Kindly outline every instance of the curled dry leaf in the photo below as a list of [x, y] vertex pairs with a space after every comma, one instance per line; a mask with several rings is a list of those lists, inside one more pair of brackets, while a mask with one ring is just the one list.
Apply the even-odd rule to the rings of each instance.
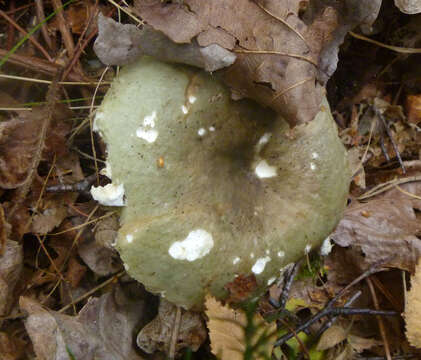
[[[222, 360], [242, 360], [246, 346], [246, 341], [244, 328], [247, 324], [247, 318], [245, 313], [241, 310], [235, 310], [223, 305], [213, 297], [209, 296], [206, 299], [206, 314], [208, 318], [207, 325], [209, 331], [209, 335], [211, 343], [211, 351]], [[274, 333], [276, 329], [276, 323], [267, 324], [257, 312], [253, 318], [254, 323], [258, 329], [253, 336], [251, 342], [254, 346], [261, 335]], [[252, 358], [258, 360], [266, 358], [262, 354], [270, 357], [272, 350], [275, 338], [273, 337], [264, 342], [254, 353], [260, 355]]]
[[119, 226], [117, 217], [111, 216], [100, 221], [96, 227], [94, 237], [87, 234], [84, 238], [84, 240], [78, 247], [78, 251], [79, 255], [87, 266], [95, 273], [101, 276], [105, 276], [113, 274], [122, 269], [122, 265], [117, 252], [116, 251], [113, 246], [117, 235], [117, 231]]
[[[175, 328], [175, 323], [177, 307], [164, 299], [161, 300], [157, 317], [144, 327], [139, 333], [137, 337], [137, 343], [140, 348], [147, 353], [151, 354], [158, 351], [168, 352], [173, 332]], [[177, 353], [182, 349], [188, 347], [193, 351], [197, 351], [206, 338], [207, 334], [203, 320], [200, 314], [195, 312], [180, 310], [182, 311], [175, 351]]]
[[72, 359], [85, 360], [97, 359], [108, 360], [141, 360], [142, 358], [137, 354], [133, 345], [133, 331], [141, 319], [144, 306], [143, 300], [130, 300], [122, 291], [118, 286], [115, 290], [98, 298], [90, 298], [87, 304], [83, 307], [78, 316], [69, 316], [53, 311], [44, 309], [37, 301], [24, 297], [20, 298], [20, 307], [30, 315], [25, 322], [25, 326], [33, 345], [37, 358], [45, 360], [62, 359], [68, 360]]
[[14, 290], [23, 269], [23, 250], [21, 245], [15, 241], [7, 240], [5, 244], [4, 252], [0, 257], [0, 316], [4, 316], [8, 314], [15, 298]]
[[141, 53], [153, 56], [165, 61], [178, 62], [197, 66], [213, 71], [229, 66], [222, 74], [225, 83], [230, 86], [236, 98], [249, 97], [273, 109], [285, 117], [291, 125], [312, 120], [319, 109], [322, 91], [316, 80], [325, 83], [336, 69], [338, 49], [348, 31], [358, 25], [370, 25], [376, 18], [381, 4], [381, 0], [350, 0], [326, 4], [323, 0], [311, 1], [304, 14], [300, 14], [303, 2], [297, 0], [285, 2], [270, 0], [260, 1], [238, 0], [217, 0], [206, 2], [195, 0], [167, 3], [160, 0], [135, 1], [135, 10], [147, 24], [139, 31], [133, 26], [123, 28], [99, 17], [99, 38], [95, 46], [98, 56], [108, 64], [112, 64], [130, 61]]
[[215, 71], [230, 65], [235, 61], [236, 55], [215, 43], [205, 47], [200, 47], [197, 43], [185, 44], [177, 44], [172, 41], [166, 36], [160, 32], [155, 31], [152, 27], [145, 25], [140, 29], [133, 25], [129, 24], [124, 25], [117, 22], [100, 14], [98, 20], [99, 35], [95, 42], [94, 47], [96, 53], [103, 63], [109, 65], [124, 65], [143, 55], [153, 56], [163, 61], [182, 63], [206, 69], [208, 71]]
[[[393, 189], [365, 203], [355, 201], [346, 209], [344, 217], [339, 224], [331, 238], [337, 244], [344, 247], [352, 246], [361, 249], [365, 256], [365, 264], [371, 264], [385, 258], [390, 258], [385, 265], [413, 272], [418, 258], [421, 253], [421, 241], [418, 237], [421, 233], [421, 224], [416, 217], [414, 208], [419, 209], [419, 200], [413, 199], [397, 190]], [[413, 183], [401, 186], [419, 197], [421, 193], [421, 185]]]
[[416, 268], [415, 274], [411, 278], [411, 288], [407, 295], [407, 302], [405, 306], [405, 311], [404, 316], [406, 324], [406, 336], [410, 344], [415, 347], [421, 348], [421, 261], [419, 261]]

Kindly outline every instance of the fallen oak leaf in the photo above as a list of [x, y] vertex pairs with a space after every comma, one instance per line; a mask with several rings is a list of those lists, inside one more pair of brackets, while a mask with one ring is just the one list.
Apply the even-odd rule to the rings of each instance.
[[406, 336], [410, 344], [411, 345], [417, 348], [421, 348], [421, 324], [420, 320], [421, 308], [421, 261], [418, 261], [416, 268], [415, 274], [411, 278], [411, 288], [407, 295], [407, 301], [405, 305], [405, 310], [404, 315], [406, 326]]
[[276, 323], [266, 323], [262, 317], [256, 312], [253, 316], [253, 323], [256, 330], [252, 335], [252, 339], [247, 339], [245, 329], [248, 324], [247, 316], [245, 312], [239, 309], [230, 309], [227, 305], [223, 306], [221, 303], [211, 296], [207, 296], [205, 304], [206, 308], [205, 312], [208, 318], [207, 325], [209, 332], [212, 353], [222, 360], [242, 360], [245, 352], [250, 350], [249, 346], [255, 346], [262, 336], [265, 338], [261, 345], [257, 348], [253, 354], [253, 359], [259, 360], [271, 355], [274, 342], [276, 338]]

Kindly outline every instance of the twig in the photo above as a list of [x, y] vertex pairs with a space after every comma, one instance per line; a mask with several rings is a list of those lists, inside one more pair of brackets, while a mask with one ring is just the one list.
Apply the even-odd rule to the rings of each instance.
[[60, 0], [51, 0], [52, 2], [53, 7], [56, 12], [56, 16], [60, 32], [62, 36], [64, 44], [68, 53], [69, 58], [73, 57], [74, 53], [74, 48], [75, 48], [72, 35], [68, 27], [62, 11], [60, 11], [63, 7], [63, 5]]
[[[45, 74], [52, 75], [56, 73], [61, 67], [61, 66], [35, 57], [23, 56], [15, 54], [9, 54], [9, 52], [3, 49], [0, 49], [0, 57], [5, 58], [7, 55], [7, 61], [12, 64], [24, 67], [28, 69], [40, 72]], [[69, 75], [69, 80], [77, 82], [83, 81], [80, 75], [71, 72]]]
[[99, 285], [84, 294], [65, 306], [59, 310], [57, 312], [61, 313], [65, 311], [71, 307], [95, 293], [97, 291], [104, 287], [113, 282], [126, 273], [126, 271], [121, 271], [121, 272], [113, 276]]
[[169, 357], [169, 360], [174, 360], [175, 358], [176, 350], [176, 346], [179, 334], [180, 327], [181, 323], [181, 308], [180, 306], [176, 306], [176, 314], [174, 322], [174, 325], [172, 330], [171, 339], [168, 357]]
[[[7, 35], [7, 40], [6, 49], [8, 50], [12, 49], [14, 43], [15, 37], [15, 29], [12, 23], [10, 22], [9, 21]], [[11, 0], [13, 1], [10, 1], [10, 6], [9, 10], [11, 11], [15, 10], [16, 7], [15, 0]]]
[[398, 179], [394, 179], [377, 185], [356, 199], [361, 200], [366, 199], [373, 196], [377, 195], [397, 186], [398, 185], [413, 182], [421, 181], [421, 176], [410, 176], [412, 177], [407, 177]]
[[[298, 333], [306, 329], [314, 323], [326, 316], [351, 315], [359, 314], [360, 315], [373, 315], [394, 316], [400, 314], [394, 311], [384, 311], [369, 309], [341, 308], [337, 308], [333, 307], [337, 300], [338, 300], [353, 286], [362, 280], [375, 273], [381, 270], [381, 265], [389, 261], [391, 257], [388, 257], [375, 263], [368, 269], [349, 284], [338, 292], [326, 305], [322, 310], [295, 329], [295, 333]], [[292, 333], [288, 333], [276, 341], [275, 346], [280, 346], [295, 335]]]
[[46, 50], [44, 48], [33, 36], [29, 34], [18, 24], [2, 10], [0, 10], [0, 15], [4, 18], [11, 24], [20, 32], [25, 36], [27, 36], [29, 41], [40, 51], [49, 62], [53, 62], [53, 60]]
[[81, 181], [71, 184], [59, 184], [50, 186], [46, 188], [46, 192], [53, 193], [73, 192], [88, 193], [91, 185], [92, 185], [96, 178], [95, 174], [87, 177]]
[[47, 45], [49, 49], [53, 49], [53, 45], [50, 36], [49, 36], [47, 27], [45, 23], [45, 18], [44, 7], [42, 1], [44, 0], [35, 0], [36, 10], [36, 15], [39, 22], [44, 22], [41, 27], [41, 32], [43, 36], [44, 40]]
[[[304, 323], [295, 329], [295, 334], [303, 331], [322, 318], [326, 316], [354, 315], [369, 315], [374, 316], [378, 315], [385, 316], [396, 316], [400, 315], [399, 312], [393, 311], [387, 311], [377, 310], [362, 308], [352, 308], [339, 307], [335, 308], [325, 308], [312, 317]], [[279, 346], [283, 344], [294, 336], [294, 334], [288, 333], [280, 338], [275, 342], [274, 346]]]
[[61, 69], [57, 73], [53, 82], [50, 86], [47, 93], [46, 98], [47, 103], [42, 124], [38, 135], [38, 139], [30, 168], [22, 186], [17, 191], [17, 198], [8, 215], [9, 220], [13, 216], [24, 200], [31, 187], [33, 178], [34, 177], [41, 160], [48, 129], [53, 118], [55, 107], [58, 100], [57, 94], [59, 89], [58, 80], [63, 70]]
[[376, 108], [375, 111], [377, 116], [381, 119], [382, 123], [383, 126], [388, 136], [389, 137], [393, 148], [403, 172], [403, 174], [406, 174], [406, 170], [401, 157], [399, 151], [389, 127], [382, 113]]
[[[389, 346], [384, 325], [383, 320], [380, 316], [376, 316], [379, 328], [383, 343], [386, 356], [387, 360], [391, 360], [391, 355]], [[375, 309], [378, 310], [379, 308], [379, 304], [375, 290], [372, 282], [370, 278], [368, 277], [365, 279], [368, 285], [373, 301]]]
[[269, 303], [274, 307], [278, 309], [284, 309], [289, 296], [289, 293], [293, 282], [299, 270], [301, 265], [302, 259], [300, 260], [294, 264], [293, 268], [284, 275], [284, 282], [281, 295], [279, 302], [275, 299], [271, 298], [269, 299]]
[[[314, 339], [318, 339], [323, 333], [335, 323], [338, 317], [339, 316], [334, 316], [322, 325], [318, 330], [315, 336], [314, 335]], [[355, 302], [357, 298], [361, 296], [362, 292], [359, 290], [345, 303], [344, 307], [346, 308], [350, 306]]]
[[421, 53], [421, 49], [419, 48], [409, 48], [393, 46], [382, 43], [351, 31], [348, 33], [355, 38], [368, 42], [387, 49], [400, 53], [411, 54], [417, 54]]

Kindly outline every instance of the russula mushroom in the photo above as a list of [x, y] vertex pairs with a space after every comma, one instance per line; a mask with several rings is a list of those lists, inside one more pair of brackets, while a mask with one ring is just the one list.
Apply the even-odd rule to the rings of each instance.
[[272, 112], [249, 101], [232, 101], [228, 90], [209, 74], [189, 67], [167, 64], [145, 57], [123, 69], [112, 85], [96, 115], [95, 127], [107, 145], [107, 160], [114, 188], [125, 190], [125, 204], [121, 212], [121, 226], [116, 246], [130, 275], [142, 283], [150, 290], [185, 308], [201, 309], [206, 292], [223, 299], [227, 294], [224, 286], [240, 274], [255, 274], [259, 290], [263, 289], [277, 277], [281, 268], [299, 258], [312, 247], [318, 246], [334, 228], [341, 217], [348, 193], [349, 175], [346, 153], [337, 135], [337, 129], [326, 101], [313, 121], [290, 129], [285, 121]]

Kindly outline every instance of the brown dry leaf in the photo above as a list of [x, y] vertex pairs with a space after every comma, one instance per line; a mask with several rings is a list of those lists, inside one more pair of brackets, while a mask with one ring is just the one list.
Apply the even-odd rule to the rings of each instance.
[[407, 119], [409, 123], [418, 124], [421, 120], [421, 94], [417, 94], [419, 95], [408, 95], [406, 101], [406, 103]]
[[110, 360], [142, 360], [141, 356], [136, 353], [133, 342], [133, 333], [135, 328], [141, 320], [143, 315], [144, 302], [142, 299], [130, 300], [118, 286], [115, 290], [98, 298], [90, 298], [79, 314], [75, 317], [44, 309], [39, 303], [32, 299], [25, 297], [20, 298], [20, 307], [29, 314], [25, 322], [26, 329], [32, 341], [37, 358], [45, 360], [67, 359], [89, 360], [93, 359]]
[[0, 316], [4, 316], [8, 314], [12, 306], [15, 299], [14, 290], [23, 270], [23, 252], [22, 245], [14, 241], [7, 240], [5, 244], [5, 248], [3, 253], [0, 257]]
[[[164, 299], [161, 299], [157, 317], [145, 326], [139, 333], [137, 337], [137, 345], [144, 351], [149, 354], [159, 351], [168, 352], [173, 331], [175, 327], [175, 323], [177, 307]], [[177, 354], [182, 349], [188, 347], [193, 351], [197, 351], [200, 346], [207, 339], [207, 332], [202, 318], [200, 314], [194, 312], [182, 310], [178, 336], [175, 349]]]
[[71, 257], [69, 260], [68, 264], [68, 268], [65, 276], [67, 280], [72, 288], [76, 288], [79, 284], [83, 277], [86, 273], [87, 269], [87, 267], [79, 263], [79, 262], [75, 257]]
[[0, 360], [17, 360], [22, 358], [24, 353], [24, 348], [25, 344], [19, 339], [15, 336], [11, 337], [6, 332], [0, 332]]
[[320, 351], [326, 350], [335, 346], [343, 341], [347, 338], [347, 331], [342, 327], [337, 325], [333, 325], [325, 331], [322, 335], [319, 341], [317, 346], [317, 350]]
[[98, 18], [98, 23], [99, 35], [95, 41], [94, 48], [97, 55], [104, 64], [111, 65], [123, 65], [132, 61], [143, 54], [155, 57], [163, 61], [182, 63], [206, 69], [208, 71], [212, 72], [230, 65], [235, 61], [236, 55], [222, 47], [216, 44], [210, 44], [204, 47], [200, 47], [197, 43], [185, 44], [177, 44], [172, 41], [162, 33], [154, 30], [150, 26], [145, 25], [140, 29], [133, 25], [129, 24], [121, 24], [100, 14]]
[[35, 110], [37, 111], [21, 113], [20, 116], [4, 122], [0, 122], [0, 187], [10, 189], [18, 187], [24, 183], [33, 159], [34, 151], [38, 141], [38, 137], [33, 135], [38, 134], [38, 130], [43, 119], [43, 111]]
[[382, 341], [380, 341], [370, 338], [365, 338], [351, 334], [349, 334], [347, 338], [348, 342], [352, 348], [354, 352], [360, 353], [371, 348], [375, 346], [379, 346], [383, 344]]
[[235, 278], [234, 281], [228, 283], [223, 287], [230, 293], [226, 301], [228, 303], [239, 303], [249, 298], [253, 292], [257, 289], [257, 283], [256, 278], [254, 274], [248, 275], [241, 274]]
[[[354, 201], [346, 210], [343, 218], [336, 229], [331, 238], [339, 245], [345, 247], [350, 246], [361, 249], [365, 256], [364, 260], [365, 264], [371, 264], [385, 258], [390, 258], [385, 265], [413, 272], [418, 258], [421, 253], [421, 240], [416, 236], [421, 235], [421, 224], [417, 218], [414, 209], [419, 209], [419, 200], [410, 197], [397, 190], [393, 189], [365, 203]], [[402, 185], [402, 188], [418, 196], [421, 194], [421, 186], [417, 183]]]
[[[235, 310], [223, 305], [214, 298], [208, 295], [205, 302], [206, 310], [206, 314], [208, 318], [207, 325], [209, 332], [212, 353], [222, 360], [242, 360], [244, 352], [246, 348], [244, 328], [247, 323], [246, 314], [241, 310]], [[254, 335], [252, 341], [253, 345], [265, 331], [268, 334], [275, 334], [276, 327], [275, 323], [267, 324], [258, 313], [255, 313], [253, 320], [258, 329]], [[265, 358], [260, 354], [264, 354], [270, 357], [272, 352], [273, 344], [276, 338], [275, 335], [263, 344], [258, 350], [259, 356], [253, 358], [257, 360]]]
[[[303, 9], [303, 2], [298, 0], [283, 2], [272, 0], [257, 1], [241, 0], [216, 0], [205, 2], [197, 0], [187, 0], [168, 3], [160, 0], [139, 1], [135, 2], [135, 9], [139, 15], [147, 24], [141, 31], [150, 35], [135, 35], [135, 27], [119, 31], [125, 33], [123, 45], [119, 41], [120, 37], [101, 35], [101, 17], [100, 20], [100, 39], [96, 48], [98, 56], [108, 63], [107, 51], [115, 53], [112, 45], [123, 49], [123, 61], [130, 61], [129, 57], [138, 51], [137, 47], [142, 47], [141, 53], [151, 55], [166, 61], [180, 62], [215, 70], [228, 65], [235, 61], [223, 74], [224, 81], [231, 87], [236, 98], [249, 97], [273, 109], [282, 115], [292, 124], [310, 121], [319, 110], [322, 88], [315, 83], [318, 79], [324, 84], [336, 68], [339, 47], [348, 31], [358, 25], [370, 25], [376, 18], [381, 4], [381, 0], [351, 0], [340, 2], [311, 1], [303, 15], [299, 12]], [[210, 60], [217, 60], [218, 65], [209, 66]], [[158, 34], [153, 35], [149, 28], [155, 29]], [[140, 44], [137, 37], [145, 36]], [[170, 44], [168, 38], [178, 45]], [[198, 53], [198, 48], [201, 53], [203, 60]]]
[[411, 288], [407, 295], [407, 302], [405, 306], [405, 311], [404, 316], [406, 324], [406, 336], [410, 344], [415, 347], [421, 348], [421, 261], [419, 261], [416, 268], [415, 274], [411, 278]]

